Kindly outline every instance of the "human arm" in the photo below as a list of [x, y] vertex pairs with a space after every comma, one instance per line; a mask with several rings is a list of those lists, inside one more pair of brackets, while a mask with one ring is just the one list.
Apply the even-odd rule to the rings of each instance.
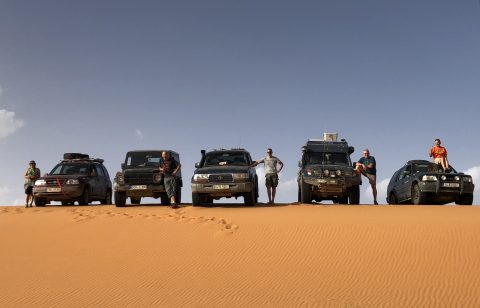
[[282, 161], [280, 160], [278, 160], [278, 165], [279, 163], [280, 167], [277, 172], [278, 173], [283, 169], [284, 165]]
[[262, 159], [258, 161], [254, 161], [250, 166], [251, 167], [255, 167], [260, 164], [264, 162], [264, 159]]
[[176, 176], [174, 175], [176, 175], [179, 170], [180, 172], [181, 166], [181, 164], [176, 162], [176, 167], [172, 173], [172, 175]]

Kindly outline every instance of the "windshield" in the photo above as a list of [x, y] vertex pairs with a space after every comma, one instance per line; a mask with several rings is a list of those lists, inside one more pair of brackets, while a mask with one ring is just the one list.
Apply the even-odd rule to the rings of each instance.
[[126, 166], [129, 167], [146, 167], [144, 166], [158, 167], [161, 159], [161, 152], [132, 152], [127, 154], [126, 162]]
[[223, 153], [211, 153], [206, 155], [205, 158], [204, 162], [204, 166], [220, 166], [225, 165], [246, 166], [247, 164], [247, 160], [244, 153], [231, 153], [227, 152], [225, 153], [221, 152]]
[[[443, 171], [441, 165], [438, 165], [434, 163], [426, 163], [424, 164], [417, 164], [413, 165], [413, 172], [415, 173], [426, 172], [424, 173], [433, 172], [438, 172]], [[455, 169], [452, 169], [454, 168], [450, 166], [450, 167], [452, 170], [452, 172], [456, 173]]]
[[50, 175], [88, 175], [90, 170], [90, 166], [89, 164], [69, 163], [65, 164], [64, 162], [64, 164], [60, 164], [55, 167], [50, 173]]
[[340, 164], [341, 165], [349, 165], [348, 155], [345, 153], [335, 153], [315, 152], [311, 152], [306, 154], [305, 161], [308, 164], [316, 164], [329, 165], [331, 164], [336, 165]]

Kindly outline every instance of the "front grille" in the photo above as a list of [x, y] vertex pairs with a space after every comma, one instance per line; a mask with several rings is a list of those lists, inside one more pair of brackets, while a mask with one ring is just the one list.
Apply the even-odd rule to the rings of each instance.
[[124, 178], [124, 180], [126, 184], [135, 185], [143, 184], [145, 185], [149, 184], [153, 184], [153, 174], [151, 173], [125, 173]]
[[[58, 186], [58, 183], [56, 179], [47, 179], [46, 182], [47, 186]], [[58, 180], [62, 186], [63, 185], [64, 185], [66, 181], [66, 179], [58, 179]]]
[[212, 174], [210, 175], [209, 176], [209, 182], [230, 183], [233, 182], [233, 175], [231, 174]]

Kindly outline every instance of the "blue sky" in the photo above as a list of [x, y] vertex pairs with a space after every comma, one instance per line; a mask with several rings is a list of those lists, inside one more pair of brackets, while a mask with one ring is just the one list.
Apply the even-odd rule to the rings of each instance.
[[[189, 181], [201, 149], [224, 147], [246, 147], [255, 158], [261, 158], [269, 146], [285, 164], [277, 202], [296, 201], [295, 179], [301, 147], [307, 139], [321, 137], [324, 131], [334, 131], [356, 148], [353, 158], [358, 159], [363, 148], [368, 148], [377, 160], [379, 181], [386, 180], [409, 159], [428, 159], [427, 152], [435, 138], [441, 138], [449, 153], [450, 162], [459, 170], [469, 170], [480, 180], [480, 146], [477, 141], [480, 88], [480, 6], [478, 1], [153, 1], [18, 1], [2, 0], [0, 15], [0, 204], [23, 203], [23, 173], [30, 159], [35, 159], [44, 173], [50, 171], [66, 152], [84, 152], [104, 159], [112, 177], [119, 168], [126, 151], [134, 149], [172, 148], [181, 154], [185, 186], [183, 190], [184, 201], [190, 201]], [[363, 187], [361, 202], [371, 202], [371, 195]], [[260, 201], [266, 201], [266, 193], [262, 186]]]

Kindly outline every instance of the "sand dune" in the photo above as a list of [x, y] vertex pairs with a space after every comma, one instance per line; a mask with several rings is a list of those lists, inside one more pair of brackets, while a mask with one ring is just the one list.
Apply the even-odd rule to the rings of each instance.
[[177, 210], [159, 206], [141, 206], [122, 208], [111, 206], [23, 208], [17, 207], [0, 207], [0, 241], [2, 249], [0, 260], [0, 307], [293, 307], [480, 307], [480, 207], [438, 206], [352, 206], [330, 205], [292, 205], [260, 206], [252, 208], [227, 204], [210, 208], [183, 207]]

